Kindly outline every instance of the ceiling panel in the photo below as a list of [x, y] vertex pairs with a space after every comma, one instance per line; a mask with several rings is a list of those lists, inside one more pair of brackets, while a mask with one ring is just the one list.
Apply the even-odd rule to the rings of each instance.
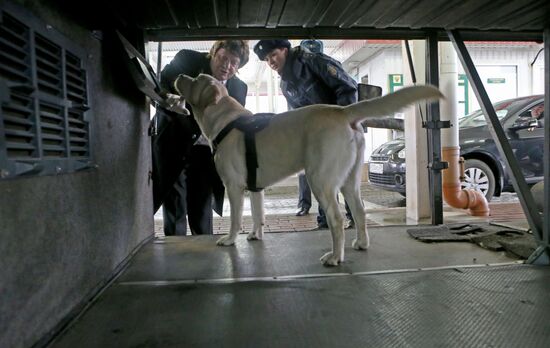
[[359, 7], [357, 9], [354, 14], [347, 19], [345, 27], [350, 27], [365, 26], [379, 28], [386, 28], [394, 22], [396, 18], [400, 16], [410, 7], [415, 5], [415, 1], [409, 1], [403, 0], [401, 1], [391, 1], [387, 2], [381, 1], [374, 1], [371, 3], [365, 2]]
[[[423, 26], [419, 25], [428, 21], [436, 17], [442, 12], [447, 11], [455, 7], [462, 1], [458, 0], [434, 0], [432, 1], [411, 1], [409, 5], [403, 7], [398, 16], [390, 26], [394, 26], [404, 28], [412, 28], [417, 29]], [[367, 25], [367, 23], [363, 21], [359, 25]]]
[[[240, 12], [239, 19], [240, 26], [245, 27], [260, 27], [265, 25], [270, 15], [272, 1], [242, 0], [240, 3], [241, 8]], [[274, 15], [276, 15], [280, 10], [276, 8]]]
[[108, 6], [114, 9], [117, 17], [144, 30], [149, 38], [169, 40], [206, 37], [214, 38], [239, 36], [249, 38], [276, 37], [337, 37], [369, 35], [371, 39], [380, 34], [379, 38], [392, 37], [393, 33], [411, 33], [417, 31], [437, 30], [441, 33], [448, 29], [458, 29], [468, 32], [480, 33], [488, 38], [493, 34], [505, 38], [507, 33], [516, 35], [520, 33], [541, 35], [544, 27], [550, 25], [550, 1], [546, 0], [400, 0], [188, 0], [147, 0], [134, 2], [113, 0]]
[[325, 8], [324, 10], [317, 20], [317, 26], [326, 27], [340, 27], [341, 23], [352, 14], [356, 10], [359, 5], [361, 1], [357, 0], [343, 1], [333, 0], [335, 1], [330, 1], [325, 4]]
[[[317, 13], [317, 6], [319, 2], [316, 0], [287, 0], [283, 11], [281, 16], [279, 20], [278, 26], [289, 26], [293, 27], [296, 26], [300, 27], [311, 20], [312, 14]], [[324, 10], [322, 7], [326, 7], [326, 3], [323, 3], [321, 9]]]

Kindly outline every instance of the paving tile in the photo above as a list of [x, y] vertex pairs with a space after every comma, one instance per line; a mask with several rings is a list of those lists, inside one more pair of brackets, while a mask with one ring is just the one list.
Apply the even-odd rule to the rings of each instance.
[[[318, 207], [315, 198], [309, 215], [299, 217], [295, 216], [297, 201], [297, 191], [292, 188], [279, 187], [278, 189], [266, 192], [264, 199], [264, 203], [266, 218], [263, 232], [295, 232], [312, 230], [317, 228], [316, 220]], [[400, 194], [379, 189], [367, 183], [363, 183], [361, 190], [367, 211], [367, 226], [376, 226], [398, 224], [408, 224], [405, 215], [405, 208], [406, 200]], [[485, 221], [499, 221], [521, 220], [525, 218], [515, 194], [511, 193], [503, 193], [500, 197], [496, 198], [490, 203], [491, 217], [481, 219]], [[213, 228], [214, 234], [223, 234], [228, 233], [230, 226], [230, 219], [229, 202], [225, 200], [223, 217], [214, 215]], [[444, 211], [450, 219], [457, 220], [477, 219], [469, 216], [464, 210], [452, 208], [445, 205]], [[252, 222], [249, 197], [246, 197], [243, 212], [243, 228], [246, 233], [252, 229]], [[163, 236], [162, 221], [162, 213], [160, 209], [155, 215], [155, 236]], [[340, 208], [344, 213], [343, 199], [340, 199]]]

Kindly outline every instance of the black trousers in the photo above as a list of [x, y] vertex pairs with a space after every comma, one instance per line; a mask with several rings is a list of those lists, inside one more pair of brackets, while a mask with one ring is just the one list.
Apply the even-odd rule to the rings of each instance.
[[[299, 184], [299, 197], [298, 208], [310, 210], [312, 204], [311, 197], [312, 197], [311, 190], [307, 181], [307, 179], [304, 173], [298, 174]], [[317, 223], [320, 225], [327, 225], [326, 216], [324, 211], [319, 204], [318, 210]], [[352, 215], [349, 207], [346, 201], [345, 203], [346, 217], [350, 220], [352, 219]]]
[[187, 235], [186, 222], [186, 215], [192, 235], [213, 234], [213, 214], [212, 210], [213, 190], [212, 184], [215, 171], [215, 166], [208, 146], [197, 145], [192, 147], [188, 157], [188, 165], [179, 177], [163, 204], [164, 228], [165, 235]]
[[163, 208], [164, 233], [166, 236], [181, 235], [187, 235], [187, 222], [186, 218], [187, 212], [186, 196], [187, 198], [186, 187], [187, 189], [185, 169], [180, 175], [174, 185], [165, 198], [162, 206]]

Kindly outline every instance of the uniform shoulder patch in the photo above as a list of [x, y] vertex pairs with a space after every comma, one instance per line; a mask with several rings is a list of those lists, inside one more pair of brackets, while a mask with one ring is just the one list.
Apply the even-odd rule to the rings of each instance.
[[337, 77], [338, 73], [337, 68], [330, 64], [327, 64], [327, 70], [330, 75], [334, 77]]

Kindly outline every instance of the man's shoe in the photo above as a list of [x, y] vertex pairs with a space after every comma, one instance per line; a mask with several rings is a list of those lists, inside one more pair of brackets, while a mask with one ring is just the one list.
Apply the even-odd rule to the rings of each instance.
[[328, 229], [329, 227], [327, 223], [325, 222], [323, 223], [318, 223], [318, 225], [317, 229]]
[[303, 208], [299, 210], [296, 214], [296, 216], [304, 216], [309, 214], [309, 209], [305, 209]]

